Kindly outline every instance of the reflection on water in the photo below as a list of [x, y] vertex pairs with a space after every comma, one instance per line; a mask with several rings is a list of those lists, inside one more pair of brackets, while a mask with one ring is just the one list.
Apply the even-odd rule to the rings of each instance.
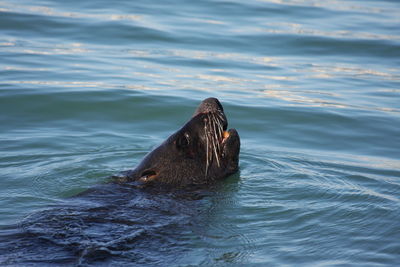
[[1, 12], [13, 12], [25, 14], [44, 15], [57, 17], [76, 18], [80, 18], [102, 20], [112, 20], [110, 21], [117, 20], [117, 21], [130, 20], [135, 21], [140, 20], [141, 16], [129, 14], [95, 14], [76, 12], [66, 12], [58, 10], [55, 8], [44, 6], [21, 5], [2, 1], [1, 5], [5, 7], [0, 9]]
[[400, 35], [390, 35], [382, 34], [367, 32], [359, 32], [355, 31], [343, 30], [324, 31], [316, 29], [310, 28], [311, 26], [289, 23], [276, 23], [272, 22], [270, 23], [266, 23], [264, 28], [252, 28], [253, 31], [265, 32], [275, 34], [289, 34], [311, 36], [321, 36], [333, 38], [356, 39], [363, 39], [386, 40], [400, 40]]
[[[357, 80], [362, 84], [369, 80], [375, 82], [393, 82], [397, 83], [400, 79], [400, 69], [394, 68], [383, 70], [372, 65], [364, 67], [356, 64], [332, 64], [307, 62], [303, 57], [300, 62], [283, 57], [274, 57], [252, 56], [235, 53], [220, 53], [208, 51], [188, 50], [135, 50], [129, 49], [128, 53], [133, 57], [130, 63], [141, 67], [134, 71], [124, 63], [112, 72], [113, 82], [71, 80], [74, 76], [69, 76], [67, 81], [25, 80], [2, 80], [9, 84], [33, 84], [52, 85], [66, 87], [124, 88], [128, 89], [143, 90], [191, 89], [209, 92], [214, 90], [229, 91], [229, 95], [242, 95], [242, 90], [247, 92], [246, 97], [270, 97], [285, 101], [290, 105], [327, 106], [342, 108], [356, 107], [362, 109], [371, 109], [389, 112], [400, 112], [397, 108], [381, 106], [370, 106], [368, 101], [362, 101], [370, 96], [357, 93], [357, 99], [348, 104], [348, 100], [355, 91], [341, 90], [340, 86], [333, 91], [328, 88], [310, 88], [308, 84], [302, 84], [306, 80], [315, 81], [321, 79], [334, 82], [350, 79]], [[104, 53], [104, 48], [81, 43], [46, 45], [48, 44], [35, 44], [36, 49], [27, 49], [31, 42], [26, 42], [22, 46], [13, 42], [6, 42], [1, 44], [5, 48], [4, 52], [15, 55], [66, 56], [72, 56], [101, 57]], [[4, 65], [2, 70], [20, 72], [32, 71], [41, 72], [56, 72], [59, 66], [46, 65], [28, 68], [16, 65]], [[96, 70], [98, 66], [67, 60], [64, 67], [72, 69], [74, 73], [86, 73]], [[140, 79], [141, 83], [130, 84], [127, 79]], [[372, 88], [381, 92], [389, 90], [378, 88]], [[317, 98], [312, 95], [321, 95], [325, 98]], [[213, 68], [204, 68], [209, 64]], [[105, 64], [99, 61], [100, 67]], [[171, 65], [171, 60], [177, 62]], [[389, 91], [395, 93], [395, 88]], [[233, 91], [240, 88], [241, 91]]]

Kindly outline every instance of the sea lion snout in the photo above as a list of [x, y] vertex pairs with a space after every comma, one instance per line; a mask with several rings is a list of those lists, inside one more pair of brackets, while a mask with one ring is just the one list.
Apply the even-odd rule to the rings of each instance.
[[208, 98], [202, 101], [196, 110], [193, 115], [193, 117], [200, 113], [206, 113], [219, 112], [223, 113], [224, 111], [222, 106], [220, 102], [217, 98], [211, 98], [213, 97], [209, 98]]
[[202, 101], [198, 107], [195, 111], [192, 117], [192, 118], [200, 114], [215, 114], [219, 117], [224, 131], [226, 131], [228, 122], [222, 105], [218, 99], [216, 98], [211, 97]]

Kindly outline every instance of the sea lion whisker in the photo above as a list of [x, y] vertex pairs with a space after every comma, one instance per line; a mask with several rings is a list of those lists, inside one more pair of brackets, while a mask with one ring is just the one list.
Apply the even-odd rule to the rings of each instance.
[[209, 147], [207, 133], [207, 123], [205, 123], [204, 128], [206, 139], [206, 162], [205, 177], [207, 176], [209, 164], [209, 155], [208, 157], [209, 151], [208, 153]]
[[221, 149], [220, 137], [219, 130], [219, 126], [218, 126], [216, 117], [215, 117], [213, 113], [213, 133], [214, 133], [213, 138], [214, 136], [213, 143], [213, 151], [215, 155], [218, 166], [218, 167], [220, 166], [219, 161], [219, 156]]
[[223, 121], [225, 120], [222, 113], [221, 112], [217, 112], [216, 114], [222, 122]]
[[219, 140], [218, 142], [219, 139], [216, 127], [215, 123], [213, 126], [214, 130], [214, 136], [212, 136], [216, 138], [214, 140], [216, 144], [219, 144]]
[[207, 136], [209, 144], [209, 164], [211, 164], [213, 160], [213, 155], [214, 155], [213, 151], [214, 139], [212, 132], [213, 132], [213, 120], [210, 113], [207, 114], [208, 120], [208, 127]]
[[215, 117], [215, 120], [218, 132], [218, 142], [217, 140], [218, 149], [219, 155], [221, 151], [221, 142], [223, 138], [223, 127], [221, 121], [216, 118], [218, 117]]
[[220, 113], [216, 113], [217, 118], [218, 117], [217, 121], [219, 128], [218, 128], [220, 136], [221, 141], [223, 138], [223, 131], [224, 133], [223, 126], [223, 122], [224, 120], [221, 114]]
[[219, 138], [222, 138], [223, 132], [223, 127], [221, 121], [216, 118], [216, 120], [218, 127]]
[[218, 167], [220, 167], [219, 159], [216, 146], [215, 144], [215, 140], [214, 139], [212, 140], [213, 150], [215, 154], [215, 156], [217, 163]]
[[213, 159], [213, 143], [212, 128], [213, 124], [212, 123], [212, 119], [210, 114], [208, 114], [208, 120], [209, 126], [207, 134], [208, 134], [207, 137], [209, 140], [209, 159], [210, 165]]
[[214, 113], [210, 114], [212, 115], [213, 123], [215, 129], [216, 131], [216, 126], [218, 125], [217, 122], [218, 124], [218, 119], [216, 117]]
[[222, 133], [220, 131], [219, 121], [215, 114], [211, 115], [213, 116], [213, 121], [215, 132], [217, 135], [217, 141], [222, 135]]

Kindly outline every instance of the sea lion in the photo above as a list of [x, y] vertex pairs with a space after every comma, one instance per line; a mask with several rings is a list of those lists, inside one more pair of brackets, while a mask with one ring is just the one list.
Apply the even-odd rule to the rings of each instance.
[[208, 184], [226, 177], [236, 172], [238, 168], [240, 145], [240, 139], [238, 133], [235, 129], [231, 129], [227, 130], [228, 122], [222, 106], [218, 99], [214, 98], [207, 98], [201, 102], [191, 118], [184, 126], [165, 140], [162, 144], [146, 155], [139, 165], [133, 170], [126, 172], [124, 180], [137, 182], [144, 186], [157, 184], [160, 185], [170, 185], [174, 187], [183, 187], [191, 185], [201, 185]]
[[[67, 265], [93, 265], [97, 263], [104, 265], [136, 265], [157, 266], [176, 265], [176, 261], [189, 250], [186, 241], [192, 238], [192, 233], [196, 233], [196, 227], [200, 227], [209, 222], [201, 216], [204, 202], [199, 201], [205, 194], [199, 189], [238, 171], [240, 140], [237, 131], [233, 129], [227, 130], [228, 123], [222, 106], [216, 98], [208, 98], [202, 102], [188, 122], [158, 147], [148, 154], [136, 168], [113, 180], [100, 184], [73, 197], [62, 200], [62, 205], [57, 204], [32, 214], [19, 223], [0, 228], [0, 265], [18, 266]], [[165, 189], [170, 192], [158, 194]]]

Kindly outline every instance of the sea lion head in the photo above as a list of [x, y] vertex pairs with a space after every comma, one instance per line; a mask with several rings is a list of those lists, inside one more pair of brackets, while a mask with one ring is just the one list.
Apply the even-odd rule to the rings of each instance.
[[206, 98], [198, 107], [189, 121], [183, 127], [166, 139], [163, 143], [148, 154], [137, 167], [137, 168], [127, 173], [128, 180], [132, 180], [144, 185], [167, 184], [180, 187], [190, 185], [207, 184], [225, 177], [236, 172], [238, 168], [240, 145], [240, 139], [238, 133], [235, 129], [231, 129], [227, 130], [228, 122], [222, 106], [218, 99], [214, 98]]

